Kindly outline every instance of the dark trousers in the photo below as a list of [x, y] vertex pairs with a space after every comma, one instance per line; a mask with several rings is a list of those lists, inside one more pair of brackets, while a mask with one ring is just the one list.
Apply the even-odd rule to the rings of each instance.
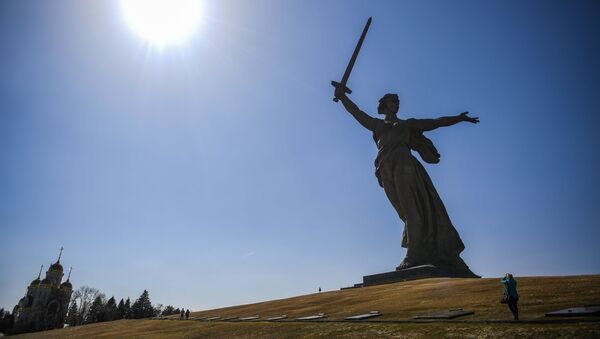
[[518, 309], [517, 305], [518, 299], [515, 299], [509, 296], [507, 304], [514, 317], [514, 320], [518, 320]]

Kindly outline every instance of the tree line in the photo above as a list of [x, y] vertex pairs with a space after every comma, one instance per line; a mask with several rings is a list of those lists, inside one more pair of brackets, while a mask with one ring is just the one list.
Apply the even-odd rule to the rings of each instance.
[[165, 315], [178, 314], [183, 310], [169, 305], [165, 307], [161, 304], [152, 305], [148, 291], [144, 290], [138, 299], [136, 299], [132, 304], [130, 298], [122, 299], [117, 303], [114, 296], [107, 300], [104, 294], [97, 289], [87, 286], [82, 286], [73, 293], [70, 306], [65, 321], [69, 326], [76, 326], [93, 323], [110, 321], [122, 319], [140, 319]]
[[9, 311], [5, 311], [4, 308], [0, 308], [0, 331], [8, 330], [13, 328], [14, 322], [14, 316]]
[[[117, 303], [114, 296], [107, 300], [105, 294], [95, 288], [87, 286], [81, 286], [78, 290], [74, 291], [71, 298], [65, 321], [69, 326], [76, 326], [93, 323], [110, 321], [122, 319], [138, 319], [178, 314], [179, 315], [189, 317], [189, 311], [182, 308], [175, 308], [171, 304], [165, 307], [161, 304], [152, 305], [148, 291], [144, 290], [138, 299], [136, 299], [132, 304], [130, 298], [122, 299]], [[0, 331], [11, 331], [14, 326], [14, 315], [2, 308], [0, 311]]]

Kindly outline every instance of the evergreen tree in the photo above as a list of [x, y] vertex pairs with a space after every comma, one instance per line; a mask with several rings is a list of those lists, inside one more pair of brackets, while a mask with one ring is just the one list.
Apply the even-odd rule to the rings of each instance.
[[85, 321], [87, 323], [93, 323], [100, 322], [104, 321], [104, 304], [100, 295], [96, 297], [91, 306], [88, 314]]
[[111, 297], [107, 302], [104, 308], [104, 321], [111, 321], [119, 319], [120, 312], [118, 308], [117, 309], [116, 301], [114, 297]]
[[131, 307], [130, 316], [129, 318], [133, 319], [137, 319], [142, 318], [141, 313], [141, 307], [140, 303], [136, 300]]
[[124, 315], [123, 317], [128, 319], [131, 318], [132, 318], [131, 313], [131, 307], [130, 298], [128, 297], [125, 303], [124, 308]]
[[78, 309], [77, 302], [73, 301], [68, 311], [66, 322], [69, 326], [77, 326], [79, 317], [78, 316]]
[[132, 318], [137, 319], [152, 317], [154, 313], [154, 309], [151, 303], [148, 292], [147, 290], [144, 290], [140, 297], [137, 299], [131, 307]]
[[118, 315], [117, 319], [123, 319], [125, 314], [125, 304], [123, 299], [121, 299], [117, 307], [119, 312]]
[[12, 328], [13, 326], [13, 318], [10, 312], [6, 311], [2, 308], [1, 310], [0, 308], [0, 330], [7, 330]]

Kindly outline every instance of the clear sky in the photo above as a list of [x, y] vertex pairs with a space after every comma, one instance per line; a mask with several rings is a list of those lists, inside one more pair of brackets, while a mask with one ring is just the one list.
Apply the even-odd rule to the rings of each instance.
[[353, 101], [374, 116], [378, 99], [388, 91], [400, 94], [400, 118], [438, 117], [468, 111], [482, 120], [478, 125], [462, 124], [428, 133], [442, 155], [440, 164], [426, 166], [467, 249], [461, 255], [474, 272], [488, 278], [511, 272], [518, 276], [600, 274], [598, 207], [600, 199], [598, 138], [600, 79], [600, 1], [335, 1], [225, 0], [205, 1], [202, 22], [194, 35], [181, 45], [153, 48], [125, 23], [118, 1], [0, 1], [0, 306], [12, 310], [41, 266], [55, 261], [60, 247], [64, 245], [63, 266], [73, 266], [73, 286], [90, 285], [111, 296], [136, 298], [147, 288], [153, 302], [186, 307], [195, 310], [260, 301], [334, 289], [360, 282], [363, 275], [393, 270], [405, 255], [400, 243], [403, 226], [373, 174], [376, 148], [371, 136], [333, 98], [330, 81], [340, 79], [368, 16], [374, 19], [349, 82]]

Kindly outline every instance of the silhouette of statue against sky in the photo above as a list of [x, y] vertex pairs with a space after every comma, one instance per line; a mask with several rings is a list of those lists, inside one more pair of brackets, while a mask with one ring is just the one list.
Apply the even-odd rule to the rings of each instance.
[[451, 222], [443, 203], [426, 171], [419, 161], [412, 155], [411, 150], [417, 151], [423, 160], [429, 163], [438, 163], [440, 156], [432, 142], [424, 136], [423, 132], [430, 131], [440, 127], [450, 126], [462, 122], [479, 123], [479, 118], [468, 116], [468, 111], [455, 116], [432, 119], [400, 119], [396, 116], [401, 102], [396, 94], [386, 94], [379, 100], [378, 113], [385, 117], [381, 119], [375, 118], [359, 109], [357, 105], [348, 98], [346, 86], [340, 85], [335, 88], [335, 98], [341, 101], [347, 111], [364, 127], [373, 133], [373, 137], [377, 145], [378, 153], [375, 162], [377, 179], [405, 226], [402, 238], [402, 246], [407, 249], [406, 256], [397, 268], [399, 270], [422, 265], [432, 265], [472, 274], [460, 256], [464, 248], [464, 244]]

